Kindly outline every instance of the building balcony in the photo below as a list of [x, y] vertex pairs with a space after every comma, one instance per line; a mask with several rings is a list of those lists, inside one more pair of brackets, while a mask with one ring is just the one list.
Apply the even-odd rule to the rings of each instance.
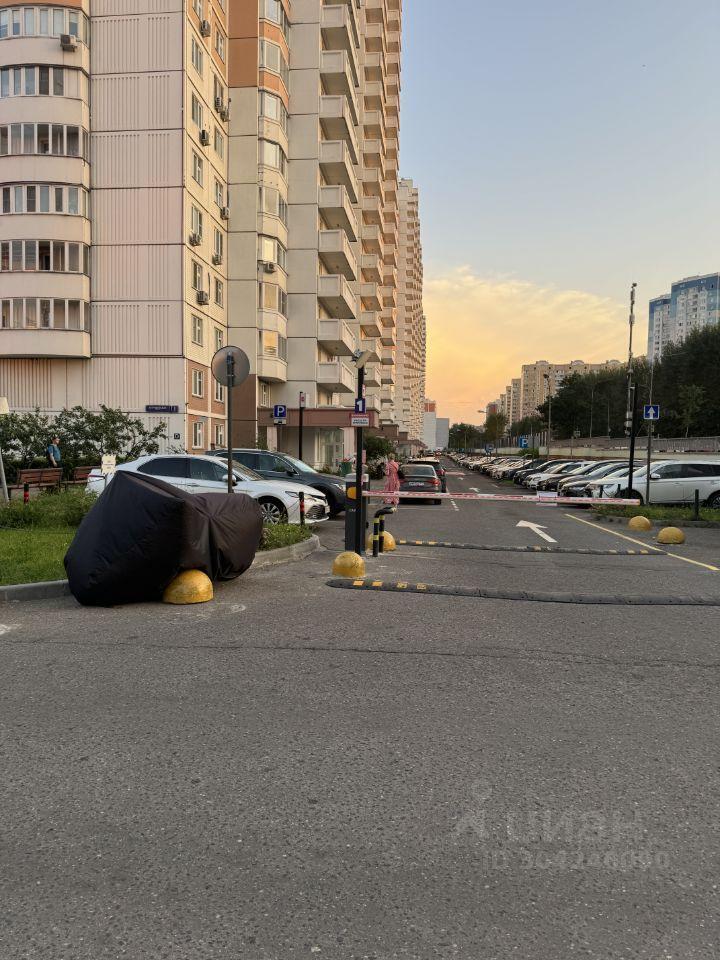
[[396, 353], [394, 347], [383, 345], [381, 349], [381, 361], [383, 365], [394, 365], [396, 361]]
[[354, 371], [339, 360], [334, 361], [317, 363], [316, 380], [319, 385], [336, 393], [355, 393], [356, 387], [356, 377]]
[[326, 49], [333, 50], [344, 50], [354, 59], [359, 45], [359, 39], [353, 4], [342, 4], [322, 5], [320, 22], [322, 38]]
[[380, 354], [379, 352], [376, 338], [362, 338], [360, 347], [361, 351], [369, 353], [368, 362], [379, 362], [380, 358]]
[[365, 375], [364, 382], [367, 387], [381, 387], [380, 372], [380, 365], [377, 363], [367, 363], [365, 367]]
[[381, 336], [381, 326], [378, 314], [373, 311], [362, 311], [359, 320], [363, 336], [373, 338]]
[[382, 111], [368, 109], [363, 111], [362, 124], [365, 137], [385, 140], [385, 117]]
[[342, 274], [347, 280], [355, 280], [357, 276], [357, 262], [347, 238], [345, 231], [341, 229], [319, 231], [318, 250], [319, 256], [330, 274]]
[[91, 355], [90, 333], [83, 330], [67, 329], [4, 328], [0, 332], [0, 356], [15, 358], [56, 358], [89, 359]]
[[344, 229], [351, 241], [355, 241], [358, 237], [358, 226], [356, 217], [351, 205], [347, 191], [343, 185], [334, 185], [332, 186], [320, 186], [319, 191], [318, 204], [323, 218], [329, 229]]
[[377, 196], [381, 198], [384, 196], [385, 188], [384, 181], [378, 168], [371, 168], [363, 167], [361, 176], [364, 189], [363, 191], [364, 195], [368, 195]]
[[370, 282], [364, 282], [359, 285], [360, 296], [363, 310], [372, 310], [376, 311], [381, 309], [381, 304], [378, 295], [378, 289], [377, 284]]
[[394, 328], [382, 325], [380, 339], [383, 346], [391, 347], [395, 347], [396, 343], [396, 336]]
[[374, 81], [366, 82], [363, 92], [365, 110], [377, 110], [384, 111], [387, 95], [384, 79]]
[[367, 23], [365, 29], [365, 40], [366, 50], [371, 53], [378, 53], [383, 55], [383, 57], [387, 57], [387, 48], [384, 25], [381, 23]]
[[379, 266], [380, 263], [378, 254], [367, 254], [363, 253], [361, 259], [361, 271], [363, 280], [368, 282], [381, 283], [381, 276]]
[[363, 196], [361, 199], [361, 207], [363, 222], [370, 224], [382, 225], [382, 215], [381, 200], [379, 196]]
[[334, 356], [351, 356], [357, 348], [357, 341], [353, 330], [345, 321], [337, 319], [320, 319], [318, 323], [318, 341], [326, 351]]
[[380, 256], [384, 256], [384, 242], [381, 227], [375, 224], [367, 224], [363, 223], [361, 227], [361, 238], [364, 252], [369, 253], [374, 253]]
[[283, 383], [287, 381], [287, 362], [277, 357], [265, 356], [258, 357], [257, 376], [262, 379], [272, 382]]
[[380, 377], [382, 386], [389, 385], [395, 385], [395, 379], [394, 364], [386, 364], [383, 362], [380, 369]]
[[347, 144], [353, 163], [358, 163], [358, 146], [354, 128], [354, 122], [348, 100], [345, 96], [337, 96], [321, 95], [319, 111], [320, 123], [326, 138], [332, 140], [344, 140]]
[[385, 265], [390, 265], [397, 268], [397, 256], [396, 247], [393, 245], [383, 249], [383, 261]]
[[319, 164], [325, 180], [327, 184], [334, 185], [340, 184], [345, 187], [353, 203], [357, 203], [359, 196], [358, 184], [349, 150], [344, 140], [327, 140], [320, 142], [320, 149]]
[[343, 319], [355, 319], [357, 312], [357, 302], [345, 277], [341, 275], [320, 275], [318, 279], [318, 298], [325, 309], [332, 317]]
[[394, 309], [397, 305], [397, 294], [395, 286], [387, 286], [381, 286], [378, 291], [378, 294], [382, 302], [383, 309]]
[[354, 58], [344, 49], [337, 50], [323, 50], [321, 53], [320, 72], [323, 78], [324, 89], [329, 94], [337, 94], [346, 96], [355, 103], [355, 109], [357, 113], [357, 105], [355, 101], [355, 89], [358, 84], [357, 65]]

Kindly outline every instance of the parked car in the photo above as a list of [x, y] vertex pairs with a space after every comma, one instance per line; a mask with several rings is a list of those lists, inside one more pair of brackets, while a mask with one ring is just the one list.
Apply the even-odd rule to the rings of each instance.
[[[694, 502], [695, 490], [699, 491], [700, 501], [715, 509], [720, 509], [720, 461], [696, 459], [692, 461], [677, 461], [671, 460], [652, 462], [650, 470], [650, 498], [652, 503], [689, 504]], [[644, 502], [647, 478], [647, 467], [643, 465], [633, 472], [632, 484], [628, 483], [628, 469], [588, 484], [586, 494], [594, 498], [607, 497], [630, 497]]]
[[413, 465], [418, 464], [422, 464], [432, 466], [441, 482], [441, 492], [447, 492], [446, 472], [437, 457], [425, 457], [414, 458], [408, 462]]
[[581, 463], [565, 472], [559, 471], [541, 481], [538, 485], [537, 489], [545, 491], [556, 491], [560, 482], [566, 477], [576, 477], [591, 472], [596, 463], [587, 461]]
[[560, 473], [567, 473], [575, 467], [580, 465], [582, 461], [564, 461], [560, 460], [542, 468], [539, 472], [532, 474], [525, 478], [524, 485], [531, 489], [537, 489], [539, 484], [550, 477]]
[[514, 472], [513, 480], [515, 484], [522, 485], [525, 478], [535, 473], [542, 471], [542, 468], [548, 467], [556, 461], [546, 457], [544, 458], [539, 458], [527, 464], [523, 467]]
[[[274, 524], [287, 522], [295, 524], [300, 522], [299, 496], [301, 492], [305, 494], [305, 516], [307, 522], [313, 523], [328, 519], [329, 510], [326, 498], [313, 487], [288, 480], [280, 481], [266, 480], [245, 466], [235, 462], [233, 466], [233, 492], [248, 494], [259, 502], [265, 523]], [[148, 455], [118, 466], [115, 471], [136, 472], [156, 477], [172, 485], [191, 493], [227, 492], [227, 462], [213, 456], [173, 455]], [[105, 488], [106, 480], [99, 468], [94, 468], [88, 479], [86, 490], [99, 495]], [[112, 473], [106, 481], [111, 482]]]
[[557, 489], [560, 496], [567, 497], [584, 497], [586, 487], [589, 482], [602, 479], [622, 470], [623, 463], [619, 461], [604, 461], [595, 463], [593, 469], [589, 472], [582, 471], [579, 475], [572, 473], [565, 477], [560, 479]]
[[[305, 484], [323, 493], [328, 502], [331, 517], [336, 516], [345, 509], [345, 485], [343, 479], [335, 475], [320, 473], [301, 460], [286, 453], [265, 451], [251, 448], [233, 448], [232, 454], [233, 460], [249, 468], [265, 479], [284, 481], [289, 478], [297, 482]], [[227, 450], [207, 451], [207, 455], [227, 458]]]
[[[436, 496], [441, 490], [441, 482], [432, 466], [425, 464], [408, 463], [401, 467], [399, 475], [401, 500], [403, 492], [408, 493], [427, 493], [429, 498]], [[443, 500], [435, 499], [435, 504], [441, 504]]]

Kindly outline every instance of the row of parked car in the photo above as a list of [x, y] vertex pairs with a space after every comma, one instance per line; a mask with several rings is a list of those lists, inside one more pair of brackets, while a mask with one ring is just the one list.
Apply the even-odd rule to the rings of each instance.
[[[630, 497], [644, 502], [648, 486], [647, 465], [638, 463], [630, 482], [628, 460], [591, 460], [576, 458], [554, 458], [482, 457], [453, 457], [458, 464], [470, 470], [481, 472], [496, 480], [510, 480], [531, 490], [546, 492], [557, 492], [558, 496], [595, 499], [618, 497]], [[720, 510], [720, 459], [698, 459], [691, 460], [664, 460], [651, 462], [649, 482], [650, 499], [652, 503], [693, 504], [697, 490], [701, 503]]]

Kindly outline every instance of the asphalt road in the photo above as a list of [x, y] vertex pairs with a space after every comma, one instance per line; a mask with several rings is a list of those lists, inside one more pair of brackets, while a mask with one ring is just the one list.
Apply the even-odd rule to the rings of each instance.
[[[320, 531], [326, 549], [301, 563], [258, 571], [220, 589], [213, 604], [184, 608], [147, 605], [106, 610], [84, 610], [70, 600], [0, 607], [0, 689], [3, 730], [0, 951], [3, 960], [133, 958], [286, 960], [297, 957], [557, 960], [568, 957], [706, 960], [717, 955], [720, 810], [718, 656], [720, 608], [593, 606], [333, 590], [327, 584], [342, 525], [336, 522]], [[368, 575], [384, 582], [404, 581], [617, 595], [652, 592], [719, 596], [720, 531], [693, 531], [674, 557], [483, 552], [406, 547], [368, 564]], [[549, 544], [519, 521], [540, 522], [562, 548], [643, 549], [621, 539], [622, 527], [592, 527], [556, 508], [456, 501], [442, 506], [403, 505], [390, 525], [396, 536], [502, 545]], [[495, 489], [486, 479], [450, 476], [450, 490]]]

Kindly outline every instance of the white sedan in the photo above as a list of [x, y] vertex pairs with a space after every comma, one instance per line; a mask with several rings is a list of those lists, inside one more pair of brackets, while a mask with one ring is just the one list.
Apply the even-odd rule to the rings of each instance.
[[[301, 483], [263, 479], [251, 469], [233, 461], [233, 488], [235, 492], [248, 494], [260, 503], [265, 524], [300, 523], [300, 492], [304, 493], [306, 522], [313, 523], [328, 519], [329, 511], [326, 497], [316, 489]], [[118, 466], [116, 470], [142, 473], [155, 477], [190, 493], [227, 492], [227, 462], [217, 456], [171, 455], [148, 455]], [[100, 495], [112, 478], [112, 473], [106, 478], [98, 467], [89, 474], [86, 491]]]

